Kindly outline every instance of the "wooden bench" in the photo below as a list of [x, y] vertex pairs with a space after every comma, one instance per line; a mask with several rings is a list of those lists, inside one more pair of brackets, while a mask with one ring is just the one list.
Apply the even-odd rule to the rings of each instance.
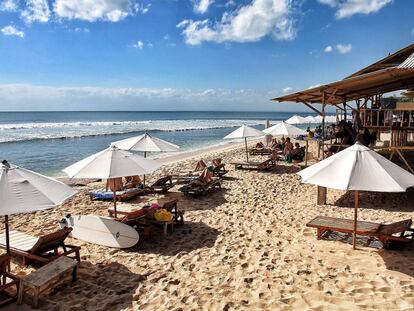
[[68, 271], [72, 271], [72, 280], [76, 282], [77, 274], [77, 261], [64, 256], [63, 256], [45, 265], [39, 269], [22, 278], [20, 281], [18, 297], [18, 304], [22, 304], [25, 289], [28, 288], [33, 289], [34, 293], [33, 301], [33, 307], [38, 309], [39, 298], [39, 294], [48, 288], [48, 284], [53, 280], [60, 277]]

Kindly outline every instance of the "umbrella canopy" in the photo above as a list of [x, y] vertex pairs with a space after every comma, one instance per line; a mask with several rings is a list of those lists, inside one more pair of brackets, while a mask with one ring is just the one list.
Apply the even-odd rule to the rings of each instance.
[[111, 143], [115, 146], [120, 149], [147, 152], [163, 152], [178, 151], [180, 147], [176, 145], [163, 140], [156, 137], [152, 137], [150, 134], [146, 133], [139, 136], [133, 137]]
[[298, 173], [302, 178], [302, 182], [335, 189], [344, 190], [355, 190], [354, 238], [353, 245], [355, 249], [357, 219], [358, 197], [358, 191], [398, 192], [404, 192], [408, 188], [414, 186], [414, 175], [405, 170], [377, 153], [357, 142], [356, 144], [303, 170]]
[[307, 116], [306, 118], [305, 116], [306, 122], [307, 123], [318, 123], [315, 117], [311, 116]]
[[246, 157], [248, 162], [248, 153], [247, 142], [247, 138], [254, 137], [261, 137], [266, 135], [261, 131], [251, 127], [244, 125], [243, 125], [237, 129], [226, 136], [222, 139], [237, 139], [244, 138], [245, 140]]
[[264, 136], [263, 132], [254, 128], [244, 125], [240, 126], [242, 127], [237, 128], [237, 129], [226, 136], [225, 135], [224, 139], [238, 139], [242, 138], [259, 137]]
[[61, 182], [51, 178], [20, 167], [9, 164], [6, 160], [2, 162], [0, 170], [0, 215], [5, 216], [6, 238], [6, 248], [9, 253], [8, 215], [23, 213], [27, 213], [52, 208], [70, 198], [78, 192]]
[[282, 122], [279, 123], [271, 127], [264, 130], [263, 131], [264, 133], [276, 136], [282, 135], [285, 136], [305, 135], [306, 131], [301, 129], [282, 121]]
[[414, 186], [414, 175], [405, 170], [374, 151], [358, 143], [303, 170], [298, 173], [302, 178], [302, 182], [321, 186], [334, 189], [345, 190], [375, 191], [382, 192], [404, 192], [408, 188]]
[[63, 170], [70, 178], [96, 178], [109, 179], [128, 176], [147, 174], [152, 173], [161, 166], [159, 163], [153, 160], [144, 158], [140, 156], [118, 148], [114, 146], [110, 146], [110, 147], [102, 151], [88, 157], [67, 167]]
[[295, 115], [289, 118], [289, 119], [285, 121], [288, 124], [302, 124], [309, 123], [309, 121], [305, 118], [301, 116], [297, 115]]

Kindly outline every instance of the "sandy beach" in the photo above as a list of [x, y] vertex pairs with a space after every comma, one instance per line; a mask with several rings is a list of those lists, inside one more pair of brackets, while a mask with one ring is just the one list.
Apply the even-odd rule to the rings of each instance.
[[[273, 172], [262, 172], [235, 170], [230, 164], [225, 167], [231, 171], [223, 179], [223, 189], [202, 197], [184, 197], [175, 187], [167, 195], [150, 195], [127, 202], [140, 207], [147, 202], [161, 202], [174, 198], [179, 198], [179, 209], [185, 212], [185, 225], [166, 238], [158, 234], [128, 250], [109, 249], [70, 238], [68, 243], [82, 246], [78, 282], [71, 284], [66, 282], [41, 299], [40, 309], [45, 310], [348, 310], [414, 310], [414, 283], [413, 246], [395, 250], [387, 250], [361, 246], [355, 252], [350, 244], [339, 241], [316, 240], [316, 231], [304, 225], [316, 215], [353, 218], [353, 195], [342, 191], [328, 190], [328, 206], [316, 206], [316, 186], [301, 185], [296, 166], [280, 163]], [[102, 187], [102, 183], [94, 183], [84, 187], [79, 187], [79, 194], [63, 206], [47, 211], [11, 217], [11, 228], [38, 235], [56, 230], [60, 219], [67, 214], [85, 214], [106, 215], [111, 202], [89, 201], [88, 189]], [[395, 194], [373, 193], [361, 193], [359, 219], [386, 223], [414, 217], [413, 204], [414, 192], [411, 188], [407, 193]], [[244, 160], [245, 151], [238, 145], [222, 150], [208, 150], [201, 154], [165, 165], [155, 174], [148, 177], [150, 181], [168, 173], [188, 172], [200, 157], [207, 161], [220, 156], [227, 163], [237, 160]], [[30, 272], [32, 268], [13, 265], [12, 270], [21, 274]], [[265, 159], [256, 155], [254, 159]]]

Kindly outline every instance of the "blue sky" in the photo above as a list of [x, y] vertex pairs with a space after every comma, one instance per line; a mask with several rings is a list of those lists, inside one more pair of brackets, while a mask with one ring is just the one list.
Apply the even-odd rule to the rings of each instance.
[[414, 41], [414, 1], [407, 0], [148, 0], [0, 0], [0, 110], [241, 110], [306, 110], [300, 105], [279, 104], [268, 101], [273, 97], [319, 84], [342, 78], [356, 70]]

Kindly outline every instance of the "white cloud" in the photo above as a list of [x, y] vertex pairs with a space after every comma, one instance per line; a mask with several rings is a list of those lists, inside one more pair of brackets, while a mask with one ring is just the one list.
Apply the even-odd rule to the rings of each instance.
[[293, 90], [293, 88], [291, 87], [286, 87], [282, 89], [282, 93], [286, 94], [292, 92]]
[[336, 12], [335, 16], [339, 19], [350, 17], [356, 14], [369, 14], [377, 12], [384, 7], [392, 2], [392, 0], [317, 0], [323, 4], [328, 5], [333, 8], [336, 8]]
[[335, 47], [336, 50], [341, 54], [346, 54], [350, 52], [351, 52], [352, 48], [352, 45], [350, 44], [337, 44]]
[[207, 12], [209, 7], [213, 2], [214, 4], [214, 0], [194, 0], [194, 11], [198, 13], [203, 14]]
[[132, 45], [133, 47], [139, 49], [143, 49], [144, 47], [144, 43], [141, 41], [137, 41], [136, 43]]
[[94, 0], [96, 1], [88, 0], [56, 0], [54, 7], [54, 12], [58, 17], [71, 20], [72, 19], [78, 19], [92, 22], [100, 20], [104, 21], [117, 22], [125, 18], [130, 15], [134, 15], [138, 11], [144, 13], [148, 11], [149, 7], [142, 8], [141, 6], [136, 6], [135, 0]]
[[26, 0], [26, 5], [25, 9], [21, 12], [21, 16], [24, 21], [28, 23], [37, 22], [45, 23], [49, 21], [50, 11], [49, 7], [48, 2], [47, 0]]
[[250, 4], [238, 7], [235, 11], [229, 11], [224, 13], [220, 21], [212, 22], [207, 19], [198, 21], [190, 20], [184, 20], [177, 25], [178, 28], [182, 28], [182, 34], [184, 35], [186, 43], [192, 45], [200, 45], [203, 41], [218, 42], [252, 42], [257, 41], [268, 35], [272, 35], [276, 40], [291, 40], [295, 38], [296, 34], [296, 30], [294, 26], [293, 11], [293, 5], [291, 0], [253, 0]]
[[330, 45], [328, 46], [324, 49], [324, 51], [325, 53], [329, 53], [333, 51], [333, 47]]
[[315, 88], [321, 86], [321, 84], [317, 83], [319, 84], [312, 85], [307, 88], [310, 89]]
[[1, 31], [4, 35], [9, 36], [16, 36], [22, 38], [24, 37], [24, 32], [19, 30], [12, 25], [10, 25], [2, 28]]
[[18, 3], [17, 0], [5, 0], [1, 2], [0, 3], [0, 11], [5, 11], [12, 12], [17, 11], [18, 7]]
[[[172, 110], [176, 109], [185, 110], [230, 110], [234, 109], [243, 110], [270, 110], [274, 108], [274, 104], [269, 101], [269, 92], [252, 89], [204, 89], [200, 90], [168, 88], [112, 88], [79, 86], [81, 87], [60, 87], [25, 84], [0, 84], [0, 111], [13, 109], [22, 111], [39, 110], [118, 110]], [[293, 108], [288, 104], [285, 109], [289, 111]], [[279, 109], [284, 105], [278, 105]], [[253, 108], [251, 102], [255, 103]]]

